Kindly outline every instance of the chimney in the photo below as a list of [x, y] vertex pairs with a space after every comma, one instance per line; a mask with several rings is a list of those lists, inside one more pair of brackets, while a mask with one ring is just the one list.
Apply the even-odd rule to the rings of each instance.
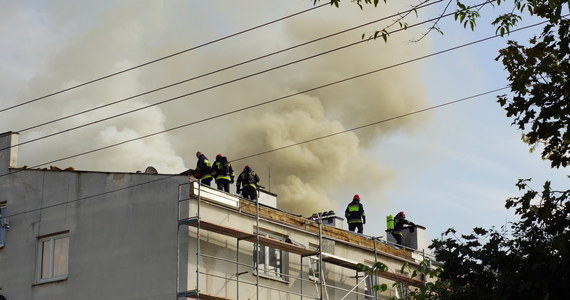
[[19, 134], [14, 132], [0, 133], [0, 176], [4, 175], [9, 173], [9, 168], [15, 168], [17, 163], [17, 147]]

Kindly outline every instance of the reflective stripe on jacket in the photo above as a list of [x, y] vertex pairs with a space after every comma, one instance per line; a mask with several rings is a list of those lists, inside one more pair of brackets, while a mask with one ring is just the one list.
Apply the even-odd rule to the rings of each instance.
[[212, 177], [212, 170], [210, 161], [207, 158], [203, 153], [199, 158], [197, 163], [196, 170], [197, 171], [201, 174], [201, 178], [199, 179], [207, 179]]
[[362, 223], [364, 218], [365, 218], [364, 210], [362, 204], [358, 201], [353, 200], [347, 207], [345, 211], [345, 216], [349, 224], [350, 223]]
[[231, 180], [234, 176], [234, 172], [232, 167], [230, 163], [229, 162], [225, 163], [219, 162], [221, 161], [216, 161], [212, 169], [212, 174], [215, 178], [216, 180], [223, 179]]
[[254, 171], [248, 173], [246, 172], [242, 172], [239, 176], [237, 180], [236, 184], [238, 188], [242, 185], [244, 186], [242, 187], [250, 186], [255, 187], [253, 188], [257, 189], [257, 185], [256, 185], [259, 181], [259, 177]]
[[404, 225], [410, 224], [411, 223], [399, 214], [398, 213], [394, 219], [394, 227], [393, 234], [403, 235], [403, 233]]

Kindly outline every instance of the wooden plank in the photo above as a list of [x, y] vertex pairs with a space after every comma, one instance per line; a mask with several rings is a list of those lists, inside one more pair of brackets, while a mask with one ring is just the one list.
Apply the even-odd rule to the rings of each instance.
[[401, 274], [390, 272], [380, 272], [379, 275], [381, 277], [392, 280], [397, 282], [401, 282], [418, 287], [424, 286], [425, 282], [417, 279], [411, 278], [403, 274]]
[[[379, 272], [379, 276], [393, 281], [401, 282], [418, 287], [422, 287], [425, 283], [423, 281], [411, 278], [403, 274], [385, 271], [386, 272]], [[335, 264], [340, 266], [358, 271], [360, 271], [357, 266], [358, 264], [357, 262], [327, 253], [322, 253], [324, 263], [325, 262]]]
[[[223, 226], [213, 223], [201, 220], [199, 221], [200, 229], [208, 230], [209, 231], [228, 236], [255, 243], [256, 242], [256, 238], [255, 234], [246, 232], [232, 228]], [[282, 250], [304, 256], [313, 255], [317, 254], [319, 252], [312, 250], [286, 242], [260, 235], [259, 238], [260, 244], [273, 248]], [[193, 227], [198, 227], [198, 222], [187, 224]]]
[[[334, 227], [325, 225], [321, 227], [323, 235], [332, 238], [344, 241], [351, 244], [373, 249], [376, 243], [376, 250], [382, 252], [390, 254], [405, 259], [409, 261], [413, 261], [411, 252], [402, 249], [398, 249], [382, 242], [378, 242], [368, 237]], [[299, 217], [282, 212], [268, 207], [260, 206], [259, 215], [264, 218], [305, 229], [307, 232], [318, 233], [319, 229], [318, 224], [303, 217]], [[251, 202], [242, 199], [240, 203], [240, 208], [242, 212], [252, 215], [256, 215], [256, 206]]]
[[179, 297], [183, 297], [190, 298], [208, 300], [233, 300], [230, 298], [228, 298], [220, 296], [212, 295], [204, 293], [202, 293], [196, 290], [193, 290], [184, 292], [178, 294]]

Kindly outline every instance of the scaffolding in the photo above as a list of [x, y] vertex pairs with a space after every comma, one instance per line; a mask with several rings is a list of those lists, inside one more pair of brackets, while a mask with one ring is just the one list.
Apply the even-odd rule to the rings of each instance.
[[[333, 239], [323, 235], [323, 225], [320, 219], [310, 225], [317, 226], [318, 244], [317, 249], [311, 249], [291, 241], [284, 241], [264, 235], [260, 233], [260, 224], [262, 220], [259, 201], [252, 202], [239, 197], [237, 201], [227, 199], [235, 196], [201, 185], [198, 181], [180, 186], [178, 204], [178, 225], [177, 260], [177, 299], [181, 297], [210, 300], [230, 300], [231, 298], [205, 293], [200, 290], [200, 275], [204, 274], [200, 268], [200, 259], [204, 257], [223, 260], [236, 265], [235, 279], [230, 279], [236, 283], [236, 300], [240, 294], [240, 284], [255, 285], [256, 291], [256, 298], [259, 299], [259, 289], [263, 288], [280, 291], [295, 295], [302, 299], [328, 299], [328, 288], [340, 289], [346, 292], [345, 298], [349, 295], [354, 294], [363, 299], [379, 299], [377, 293], [373, 295], [355, 292], [353, 291], [369, 276], [359, 277], [360, 263], [347, 258], [328, 253], [323, 250], [323, 239]], [[293, 277], [301, 281], [299, 291], [281, 290], [274, 287], [260, 285], [259, 267], [260, 263], [260, 245], [298, 255], [300, 260], [300, 277], [285, 275], [289, 278]], [[201, 203], [205, 201], [210, 203], [214, 197], [214, 203], [232, 207], [242, 213], [246, 210], [247, 214], [255, 218], [255, 228], [250, 232], [218, 224], [201, 218]], [[196, 248], [196, 277], [195, 288], [181, 291], [180, 282], [180, 229], [181, 225], [195, 228]], [[236, 242], [236, 256], [235, 261], [207, 255], [201, 252], [201, 230], [233, 238]], [[328, 263], [355, 271], [357, 284], [351, 289], [345, 289], [327, 284], [322, 263]], [[425, 282], [399, 273], [387, 271], [376, 271], [375, 275], [392, 281], [418, 287], [423, 286]], [[256, 257], [253, 265], [241, 263], [239, 259], [240, 249], [240, 242], [246, 242], [253, 243]], [[317, 277], [312, 279], [304, 278], [303, 261], [304, 257], [317, 261], [316, 269], [319, 273]], [[251, 268], [256, 277], [255, 282], [243, 281], [238, 277], [249, 272], [240, 272], [239, 266]], [[317, 289], [317, 297], [304, 294], [304, 282], [314, 283]], [[186, 207], [189, 214], [189, 201], [195, 201], [196, 215], [181, 217], [182, 206]], [[378, 255], [380, 251], [377, 248], [378, 239], [373, 238], [374, 263], [378, 262]], [[270, 221], [263, 218], [264, 223]], [[225, 276], [223, 280], [231, 280]], [[222, 194], [221, 199], [218, 194]], [[187, 238], [189, 233], [185, 233]]]

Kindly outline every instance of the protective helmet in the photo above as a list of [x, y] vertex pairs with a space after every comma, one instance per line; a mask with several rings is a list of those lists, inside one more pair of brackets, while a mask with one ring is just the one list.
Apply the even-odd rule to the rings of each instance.
[[248, 165], [247, 164], [244, 168], [244, 171], [248, 171], [247, 172], [251, 171], [251, 167]]
[[216, 159], [223, 157], [221, 156], [223, 155], [220, 154], [216, 155]]
[[360, 196], [357, 194], [355, 194], [353, 198], [353, 199], [360, 200]]
[[403, 217], [405, 218], [406, 216], [404, 212], [402, 211], [397, 214], [399, 214]]

